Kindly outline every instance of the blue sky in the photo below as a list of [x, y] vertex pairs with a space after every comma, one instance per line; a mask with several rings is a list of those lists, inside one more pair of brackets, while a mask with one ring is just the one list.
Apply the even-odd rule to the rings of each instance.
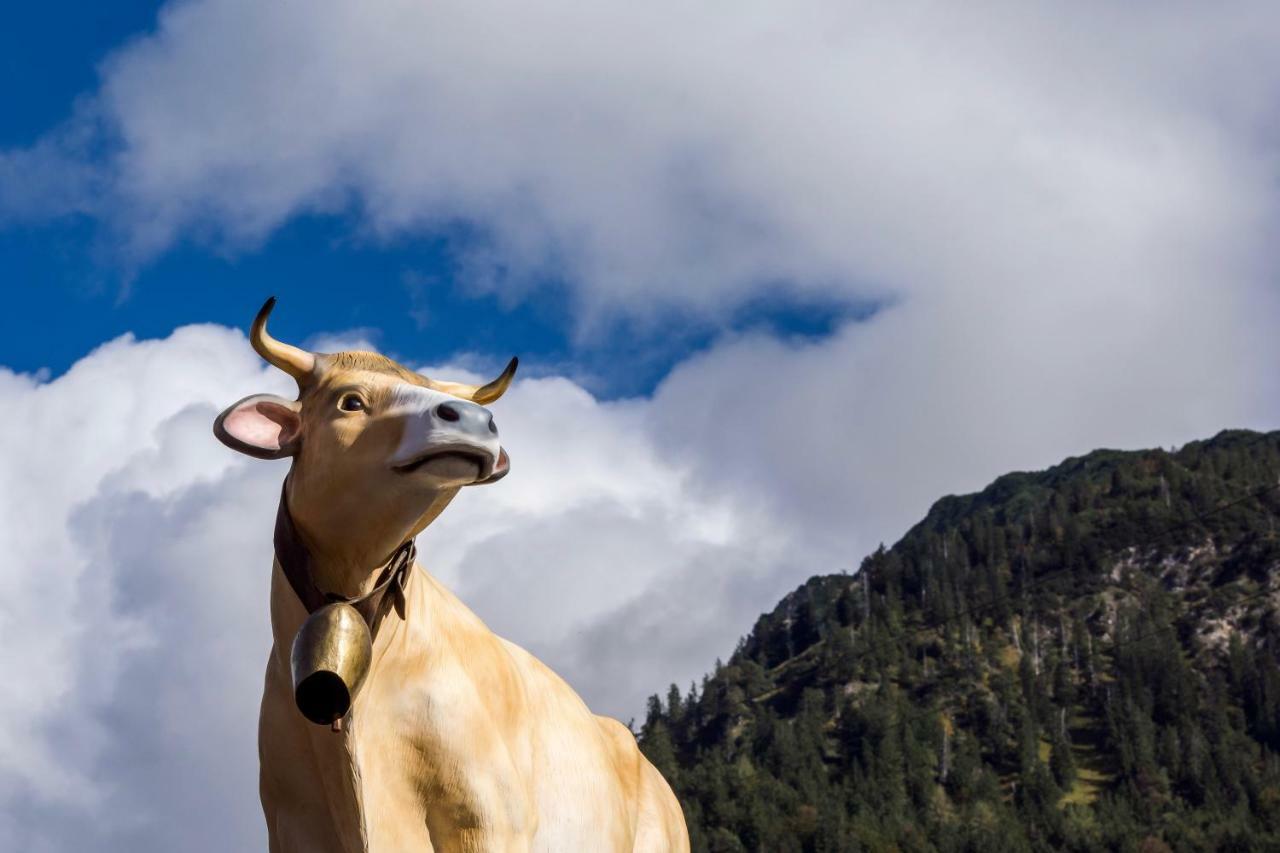
[[0, 671], [20, 687], [0, 708], [0, 849], [220, 851], [263, 848], [252, 734], [261, 682], [271, 523], [284, 465], [236, 457], [211, 437], [210, 423], [234, 399], [293, 387], [252, 352], [242, 332], [267, 295], [279, 296], [272, 333], [301, 345], [341, 332], [412, 363], [487, 374], [518, 353], [522, 373], [494, 410], [514, 466], [500, 485], [463, 494], [418, 540], [423, 563], [497, 632], [528, 648], [568, 680], [594, 710], [626, 719], [642, 711], [646, 695], [701, 677], [776, 600], [815, 573], [851, 570], [881, 542], [894, 542], [939, 496], [976, 490], [1006, 471], [1042, 468], [1095, 448], [1171, 446], [1231, 427], [1280, 427], [1280, 269], [1276, 255], [1280, 13], [1274, 4], [946, 3], [755, 2], [720, 4], [473, 0], [265, 3], [260, 0], [188, 0], [167, 4], [29, 4], [11, 12], [0, 38], [0, 385], [9, 415], [0, 420]]
[[[669, 310], [660, 320], [637, 323], [618, 316], [585, 337], [575, 333], [572, 294], [554, 274], [543, 275], [533, 295], [508, 297], [467, 287], [458, 279], [456, 253], [468, 245], [465, 229], [446, 229], [385, 239], [362, 233], [355, 213], [299, 215], [257, 245], [229, 247], [193, 236], [139, 265], [125, 265], [111, 254], [112, 233], [87, 217], [72, 215], [32, 224], [17, 222], [0, 229], [0, 267], [9, 283], [8, 310], [0, 319], [0, 362], [18, 371], [60, 373], [97, 344], [129, 332], [139, 337], [162, 337], [183, 324], [209, 322], [244, 327], [266, 295], [278, 295], [283, 306], [274, 322], [282, 335], [301, 341], [315, 335], [357, 330], [380, 348], [415, 363], [431, 363], [458, 353], [477, 354], [486, 367], [510, 352], [521, 354], [528, 372], [570, 371], [606, 397], [647, 394], [675, 363], [726, 333], [761, 330], [786, 337], [824, 336], [844, 318], [870, 316], [874, 301], [854, 305], [817, 296], [798, 299], [765, 295], [729, 309], [714, 321]], [[152, 30], [160, 4], [129, 2], [100, 7], [87, 16], [79, 4], [59, 2], [22, 6], [0, 36], [4, 72], [0, 81], [0, 147], [28, 146], [71, 113], [75, 99], [94, 89], [102, 60], [134, 36]], [[53, 317], [58, 333], [51, 335], [33, 317]]]
[[[137, 271], [127, 271], [100, 256], [101, 232], [85, 220], [13, 227], [0, 232], [0, 263], [10, 281], [9, 310], [0, 321], [0, 362], [18, 370], [60, 373], [99, 342], [130, 332], [140, 337], [163, 337], [181, 324], [211, 322], [244, 328], [267, 295], [276, 295], [283, 305], [274, 322], [280, 334], [293, 340], [356, 330], [378, 347], [411, 363], [433, 363], [456, 353], [477, 353], [487, 365], [498, 362], [508, 350], [523, 357], [526, 371], [572, 371], [606, 397], [648, 393], [673, 364], [727, 332], [763, 329], [784, 336], [821, 337], [844, 317], [868, 315], [839, 305], [781, 299], [742, 306], [721, 324], [672, 315], [657, 329], [616, 319], [613, 328], [576, 341], [568, 292], [549, 280], [532, 297], [513, 300], [469, 290], [457, 281], [451, 247], [459, 238], [425, 235], [379, 243], [353, 235], [349, 217], [308, 215], [290, 223], [259, 248], [227, 252], [194, 243], [181, 244]], [[52, 335], [32, 317], [54, 317], [59, 334]]]
[[6, 146], [30, 143], [50, 126], [63, 119], [73, 98], [94, 87], [98, 62], [125, 39], [152, 26], [160, 3], [129, 0], [99, 6], [87, 11], [82, 3], [53, 0], [47, 3], [22, 5], [8, 11], [5, 28], [0, 34], [0, 69], [0, 95], [7, 106], [0, 118], [0, 142]]

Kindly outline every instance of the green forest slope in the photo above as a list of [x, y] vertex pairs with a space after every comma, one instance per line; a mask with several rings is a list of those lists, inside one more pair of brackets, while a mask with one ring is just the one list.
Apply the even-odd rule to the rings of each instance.
[[1045, 471], [1004, 475], [978, 494], [943, 498], [897, 544], [866, 557], [858, 573], [813, 577], [760, 619], [729, 660], [689, 691], [653, 698], [640, 735], [644, 751], [673, 784], [684, 806], [696, 851], [1009, 850], [1280, 850], [1280, 434], [1231, 431], [1174, 451], [1098, 451]]

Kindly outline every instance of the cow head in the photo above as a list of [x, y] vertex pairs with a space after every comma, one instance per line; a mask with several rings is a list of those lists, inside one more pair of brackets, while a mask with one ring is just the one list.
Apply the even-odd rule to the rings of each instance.
[[295, 378], [300, 392], [296, 401], [269, 394], [250, 395], [229, 407], [215, 420], [214, 434], [231, 448], [262, 459], [292, 458], [286, 491], [291, 512], [314, 546], [332, 537], [353, 560], [369, 559], [371, 554], [425, 528], [463, 486], [491, 483], [505, 476], [511, 463], [500, 442], [497, 426], [486, 405], [498, 399], [509, 386], [518, 364], [514, 357], [498, 378], [482, 386], [432, 380], [378, 354], [367, 352], [312, 353], [273, 339], [265, 327], [275, 299], [265, 302], [251, 328], [250, 342], [262, 357]]

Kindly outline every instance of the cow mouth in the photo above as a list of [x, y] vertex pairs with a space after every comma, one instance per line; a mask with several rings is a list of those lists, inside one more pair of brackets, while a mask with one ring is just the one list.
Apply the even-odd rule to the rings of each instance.
[[410, 474], [420, 469], [429, 462], [450, 458], [464, 460], [473, 464], [477, 467], [479, 475], [476, 479], [484, 479], [492, 472], [493, 462], [492, 457], [487, 453], [479, 449], [462, 445], [440, 447], [433, 449], [405, 464], [393, 466], [393, 470], [401, 474]]

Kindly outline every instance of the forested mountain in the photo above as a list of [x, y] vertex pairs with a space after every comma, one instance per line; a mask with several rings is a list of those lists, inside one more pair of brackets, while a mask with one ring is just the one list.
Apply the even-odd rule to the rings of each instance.
[[1098, 451], [1043, 472], [1006, 474], [978, 494], [944, 498], [895, 545], [866, 557], [857, 573], [814, 577], [760, 618], [729, 659], [685, 694], [674, 685], [665, 699], [653, 697], [640, 735], [644, 751], [672, 782], [683, 804], [696, 851], [973, 850], [1280, 850], [1280, 434], [1231, 431], [1174, 451]]

